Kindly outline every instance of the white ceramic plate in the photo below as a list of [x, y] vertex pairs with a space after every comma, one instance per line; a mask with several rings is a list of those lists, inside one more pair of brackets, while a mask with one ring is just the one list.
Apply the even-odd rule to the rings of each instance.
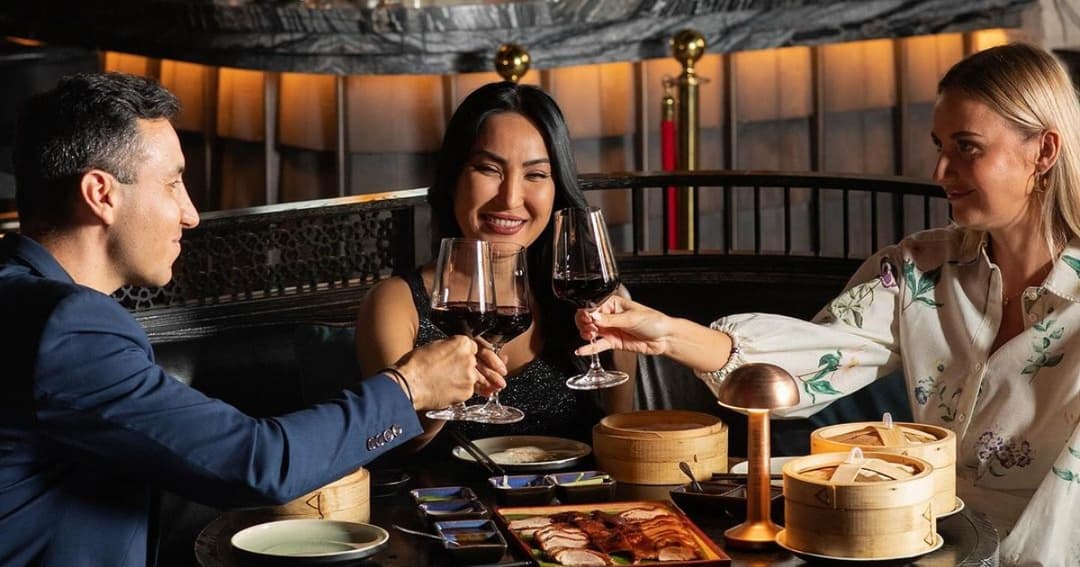
[[846, 564], [857, 565], [865, 567], [872, 566], [879, 567], [887, 565], [907, 565], [918, 558], [938, 550], [944, 545], [944, 539], [938, 534], [934, 545], [928, 549], [914, 554], [902, 556], [873, 558], [860, 558], [832, 556], [807, 552], [795, 549], [787, 545], [785, 541], [785, 530], [780, 530], [776, 537], [776, 543], [781, 547], [808, 562], [819, 562], [826, 561], [831, 564], [841, 565]]
[[388, 543], [389, 535], [383, 528], [368, 524], [339, 521], [311, 519], [298, 519], [271, 522], [256, 525], [237, 532], [229, 542], [239, 555], [260, 561], [294, 565], [321, 565], [351, 562], [373, 555]]
[[956, 496], [955, 503], [955, 507], [951, 511], [941, 514], [937, 515], [938, 519], [947, 517], [957, 513], [961, 511], [965, 508], [965, 504], [963, 500]]
[[[772, 457], [770, 460], [770, 475], [781, 475], [783, 467], [787, 462], [800, 458], [799, 456], [791, 456], [787, 457]], [[747, 474], [748, 470], [748, 463], [745, 460], [731, 467], [730, 472], [734, 474]], [[771, 481], [772, 486], [782, 487], [783, 484], [781, 479]]]
[[[543, 436], [504, 436], [480, 439], [472, 441], [478, 448], [488, 455], [498, 464], [509, 471], [522, 471], [545, 470], [566, 468], [576, 464], [591, 453], [591, 447], [585, 443], [563, 438]], [[462, 446], [454, 446], [451, 453], [458, 459], [469, 462], [477, 462]]]

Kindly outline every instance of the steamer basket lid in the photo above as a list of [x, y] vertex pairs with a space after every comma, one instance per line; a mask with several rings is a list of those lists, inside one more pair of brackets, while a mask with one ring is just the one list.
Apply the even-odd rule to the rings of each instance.
[[623, 434], [662, 432], [689, 432], [717, 430], [725, 427], [722, 421], [717, 417], [706, 413], [678, 410], [643, 410], [610, 415], [605, 417], [599, 422], [600, 430], [608, 433]]
[[920, 445], [938, 441], [939, 437], [929, 432], [902, 424], [896, 424], [891, 428], [882, 423], [872, 423], [860, 428], [835, 435], [824, 436], [828, 439], [835, 442], [868, 447], [883, 446], [890, 447]]
[[916, 460], [901, 456], [877, 453], [864, 458], [859, 451], [859, 455], [851, 455], [843, 453], [833, 453], [813, 455], [796, 461], [787, 465], [794, 468], [795, 475], [803, 479], [832, 484], [865, 484], [908, 480], [923, 472], [924, 467]]

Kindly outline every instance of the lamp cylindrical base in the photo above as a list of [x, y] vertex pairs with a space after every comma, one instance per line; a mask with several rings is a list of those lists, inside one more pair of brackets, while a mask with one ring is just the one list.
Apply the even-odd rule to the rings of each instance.
[[745, 548], [760, 548], [774, 545], [776, 535], [781, 529], [771, 519], [770, 509], [771, 499], [769, 456], [770, 423], [768, 410], [752, 409], [747, 411], [748, 417], [748, 470], [746, 490], [746, 522], [725, 531], [725, 538], [730, 546]]

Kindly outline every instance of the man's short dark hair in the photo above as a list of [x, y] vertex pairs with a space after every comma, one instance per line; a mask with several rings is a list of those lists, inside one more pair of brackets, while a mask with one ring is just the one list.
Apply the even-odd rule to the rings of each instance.
[[173, 119], [179, 111], [179, 102], [175, 96], [159, 84], [149, 79], [120, 73], [90, 73], [64, 77], [54, 89], [32, 97], [22, 109], [17, 122], [14, 152], [17, 208], [23, 227], [32, 225], [50, 229], [60, 227], [69, 221], [79, 178], [90, 169], [100, 169], [112, 174], [123, 183], [135, 183], [136, 166], [143, 153], [137, 123], [138, 119]]

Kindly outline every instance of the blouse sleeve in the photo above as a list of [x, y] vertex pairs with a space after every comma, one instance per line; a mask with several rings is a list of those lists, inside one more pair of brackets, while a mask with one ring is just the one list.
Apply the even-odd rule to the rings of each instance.
[[1080, 515], [1080, 492], [1075, 485], [1080, 483], [1080, 426], [1073, 431], [1068, 443], [1062, 450], [1049, 472], [1037, 488], [1010, 532], [1003, 535], [1000, 551], [1001, 565], [1049, 566], [1054, 565], [1080, 565]]
[[719, 370], [697, 374], [715, 392], [729, 372], [747, 363], [770, 363], [784, 368], [794, 376], [800, 388], [800, 402], [796, 407], [772, 412], [777, 416], [802, 417], [812, 415], [840, 397], [852, 393], [896, 368], [900, 364], [898, 318], [905, 286], [899, 285], [901, 274], [897, 269], [900, 251], [894, 246], [882, 250], [865, 261], [842, 292], [809, 321], [778, 315], [755, 313], [728, 316], [713, 322], [710, 327], [730, 335], [734, 349], [727, 364]]

